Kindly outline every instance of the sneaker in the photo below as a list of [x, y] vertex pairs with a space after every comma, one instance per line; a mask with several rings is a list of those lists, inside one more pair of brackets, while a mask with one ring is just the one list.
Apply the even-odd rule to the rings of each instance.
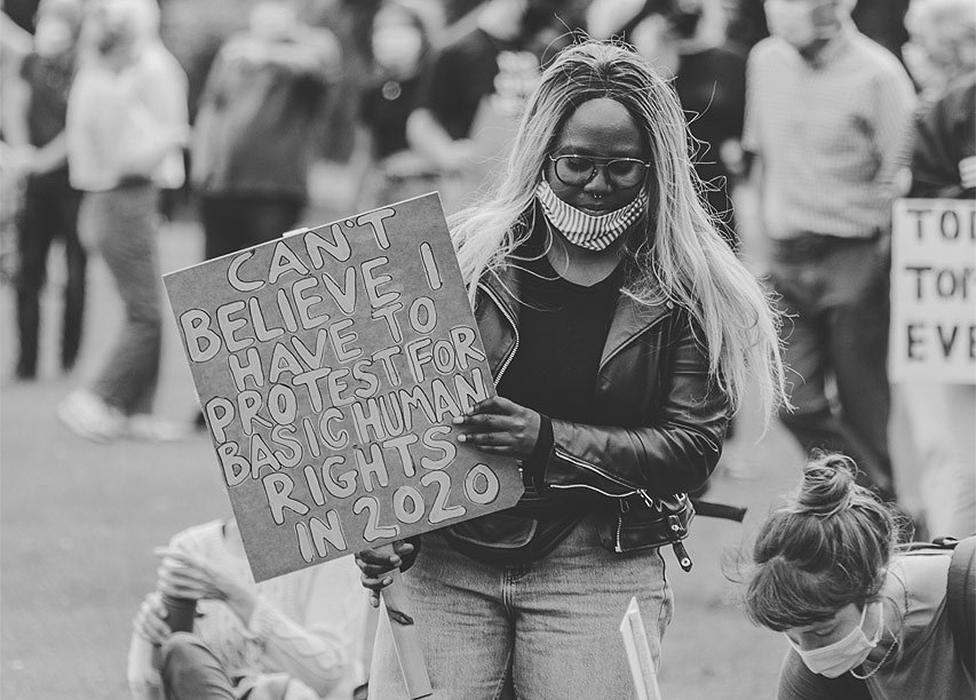
[[72, 393], [59, 404], [57, 411], [58, 418], [70, 430], [80, 437], [96, 442], [107, 442], [119, 436], [125, 421], [120, 412], [92, 393], [78, 390]]
[[187, 438], [191, 432], [190, 426], [158, 418], [148, 414], [136, 414], [128, 417], [125, 428], [125, 435], [129, 438], [151, 442], [168, 442], [181, 440]]

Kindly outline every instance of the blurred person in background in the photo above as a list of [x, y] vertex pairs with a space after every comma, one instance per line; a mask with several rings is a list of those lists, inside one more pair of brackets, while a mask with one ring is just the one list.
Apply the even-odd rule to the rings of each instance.
[[[127, 673], [132, 700], [350, 700], [362, 697], [365, 678], [364, 657], [368, 607], [359, 584], [359, 572], [350, 556], [257, 583], [253, 579], [235, 518], [199, 524], [175, 535], [168, 546], [156, 552], [161, 558], [155, 590], [146, 596], [134, 619]], [[172, 631], [164, 596], [196, 602], [192, 631]]]
[[734, 181], [743, 171], [741, 140], [745, 103], [745, 57], [724, 47], [711, 45], [702, 38], [704, 0], [645, 0], [643, 7], [611, 33], [631, 43], [657, 69], [670, 78], [689, 123], [689, 129], [696, 142], [693, 146], [695, 171], [703, 185], [703, 194], [711, 210], [721, 223], [720, 229], [732, 247], [738, 247], [731, 191]]
[[[815, 458], [805, 467], [801, 484], [762, 524], [753, 548], [744, 597], [746, 613], [756, 623], [785, 635], [790, 647], [780, 675], [777, 700], [961, 700], [974, 697], [973, 658], [965, 659], [967, 643], [956, 636], [969, 630], [969, 654], [972, 654], [972, 620], [958, 619], [976, 593], [976, 560], [972, 543], [960, 543], [961, 579], [955, 587], [950, 569], [951, 550], [932, 546], [908, 550], [897, 545], [903, 539], [901, 518], [871, 492], [856, 484], [853, 462], [840, 454]], [[947, 600], [950, 589], [955, 592], [951, 605]], [[962, 602], [958, 613], [952, 608]]]
[[265, 0], [252, 7], [248, 30], [228, 40], [216, 55], [201, 96], [192, 141], [192, 183], [200, 202], [200, 211], [205, 237], [205, 258], [210, 259], [274, 239], [297, 225], [308, 199], [308, 170], [317, 152], [317, 145], [330, 84], [336, 80], [341, 69], [339, 45], [331, 31], [306, 25], [299, 13], [300, 0]]
[[781, 419], [807, 454], [816, 447], [852, 455], [863, 471], [861, 478], [888, 500], [895, 496], [887, 434], [890, 400], [887, 367], [890, 209], [915, 100], [912, 82], [894, 56], [856, 30], [849, 15], [853, 0], [767, 0], [765, 8], [773, 36], [757, 44], [748, 59], [744, 147], [755, 155], [762, 227], [769, 242], [769, 270], [771, 283], [789, 320], [783, 325], [784, 361], [791, 368], [793, 413], [782, 412]]
[[[916, 121], [911, 161], [911, 185], [907, 196], [917, 198], [976, 198], [976, 9], [969, 0], [913, 0], [906, 19], [912, 43], [906, 46], [906, 62], [923, 91], [923, 103]], [[903, 382], [900, 388], [916, 451], [922, 463], [920, 484], [925, 523], [930, 535], [963, 537], [976, 532], [976, 408], [976, 384], [948, 384], [925, 380]]]
[[905, 19], [909, 39], [902, 48], [903, 59], [924, 100], [931, 102], [942, 97], [948, 86], [976, 70], [976, 8], [962, 0], [913, 0]]
[[58, 414], [63, 423], [78, 435], [101, 442], [123, 435], [146, 440], [166, 440], [180, 438], [185, 431], [152, 415], [160, 368], [162, 318], [157, 235], [158, 231], [157, 195], [160, 187], [178, 188], [184, 179], [182, 151], [188, 135], [185, 72], [158, 39], [159, 10], [155, 0], [96, 0], [87, 4], [79, 67], [69, 98], [66, 132], [71, 185], [85, 192], [78, 220], [82, 243], [102, 256], [112, 276], [124, 307], [124, 323], [95, 380], [86, 388], [73, 392], [59, 405]]
[[[852, 19], [860, 31], [898, 56], [907, 36], [903, 23], [909, 0], [857, 0], [851, 14]], [[770, 35], [764, 8], [764, 0], [719, 0], [724, 10], [727, 20], [726, 35], [731, 43], [747, 51], [762, 39]]]
[[19, 351], [15, 372], [18, 379], [34, 379], [37, 373], [40, 326], [40, 298], [45, 282], [49, 249], [54, 239], [61, 239], [64, 247], [66, 269], [61, 330], [60, 365], [65, 372], [74, 366], [81, 342], [86, 286], [86, 254], [78, 238], [77, 221], [81, 194], [69, 183], [65, 129], [68, 95], [76, 66], [76, 51], [83, 13], [82, 0], [42, 0], [38, 6], [32, 51], [20, 61], [19, 75], [9, 77], [4, 98], [3, 129], [4, 140], [11, 148], [11, 159], [25, 181], [23, 199], [17, 217], [18, 241], [18, 266], [16, 274], [17, 320]]
[[350, 211], [367, 209], [383, 204], [397, 201], [437, 189], [438, 169], [434, 163], [410, 148], [407, 138], [407, 121], [417, 102], [423, 68], [443, 26], [443, 18], [436, 5], [419, 0], [384, 0], [372, 21], [371, 50], [375, 67], [374, 75], [360, 96], [359, 121], [356, 150], [350, 165], [353, 177], [348, 179], [355, 191], [349, 194]]
[[555, 40], [570, 29], [560, 24], [559, 9], [570, 4], [564, 0], [487, 0], [479, 10], [475, 27], [450, 42], [440, 50], [424, 74], [417, 105], [407, 122], [408, 140], [412, 148], [431, 162], [445, 176], [440, 190], [449, 214], [480, 186], [505, 155], [517, 122], [528, 97], [537, 85], [546, 54], [553, 55], [563, 43]]

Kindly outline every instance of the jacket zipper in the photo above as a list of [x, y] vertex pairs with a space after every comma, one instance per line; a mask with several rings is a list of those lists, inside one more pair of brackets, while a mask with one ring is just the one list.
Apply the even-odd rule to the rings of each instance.
[[478, 285], [492, 299], [496, 306], [509, 323], [513, 331], [514, 343], [511, 349], [500, 365], [499, 370], [494, 380], [496, 384], [500, 381], [502, 377], [514, 358], [518, 348], [520, 339], [518, 329], [514, 318], [510, 313], [502, 302], [488, 285]]
[[637, 493], [637, 489], [624, 494], [612, 494], [592, 486], [584, 484], [554, 484], [548, 486], [548, 488], [565, 490], [576, 489], [587, 489], [598, 493], [609, 498], [618, 499], [626, 498]]
[[622, 534], [623, 514], [629, 510], [629, 504], [625, 501], [621, 500], [618, 507], [620, 511], [617, 516], [616, 534], [615, 541], [615, 550], [618, 554], [623, 552], [621, 540]]
[[606, 472], [598, 467], [567, 452], [556, 446], [553, 452], [562, 459], [583, 468], [594, 472], [602, 477], [619, 485], [625, 488], [633, 489], [629, 495], [631, 495], [637, 491], [632, 484], [626, 482]]

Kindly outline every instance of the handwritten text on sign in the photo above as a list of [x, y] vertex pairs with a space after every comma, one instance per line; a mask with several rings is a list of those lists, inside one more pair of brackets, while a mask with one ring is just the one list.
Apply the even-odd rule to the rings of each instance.
[[165, 280], [196, 385], [255, 578], [261, 580], [333, 558], [513, 506], [523, 489], [512, 460], [489, 456], [457, 442], [452, 419], [495, 392], [491, 375], [467, 300], [437, 195], [433, 193], [227, 256], [168, 275]]
[[908, 199], [895, 202], [892, 247], [892, 309], [889, 365], [892, 381], [926, 380], [959, 383], [976, 383], [976, 202], [969, 200]]

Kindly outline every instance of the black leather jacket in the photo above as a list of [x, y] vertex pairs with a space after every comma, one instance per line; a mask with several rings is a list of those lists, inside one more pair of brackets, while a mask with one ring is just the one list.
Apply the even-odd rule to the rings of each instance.
[[[625, 294], [620, 294], [601, 359], [594, 400], [607, 418], [607, 426], [586, 425], [558, 419], [552, 419], [554, 444], [542, 470], [541, 486], [552, 489], [590, 489], [616, 501], [615, 517], [607, 523], [606, 546], [617, 551], [628, 551], [680, 541], [686, 534], [692, 511], [685, 493], [703, 484], [718, 463], [729, 418], [730, 402], [709, 380], [707, 352], [695, 336], [689, 314], [668, 301], [654, 306], [641, 305]], [[500, 380], [519, 347], [518, 276], [509, 270], [486, 276], [479, 285], [475, 314], [495, 382]]]

